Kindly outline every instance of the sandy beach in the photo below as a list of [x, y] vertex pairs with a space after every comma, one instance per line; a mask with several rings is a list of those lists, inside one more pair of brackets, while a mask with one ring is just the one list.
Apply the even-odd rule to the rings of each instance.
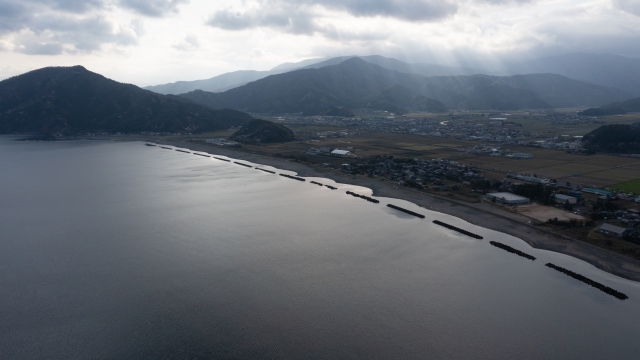
[[295, 172], [301, 177], [322, 177], [334, 180], [339, 183], [357, 185], [371, 189], [374, 196], [394, 198], [406, 200], [425, 208], [457, 217], [470, 223], [514, 236], [523, 240], [533, 247], [569, 255], [587, 262], [602, 270], [633, 281], [640, 281], [640, 261], [597, 247], [575, 239], [568, 238], [534, 226], [529, 223], [530, 219], [523, 216], [498, 209], [488, 203], [467, 203], [407, 188], [398, 188], [392, 183], [362, 176], [355, 177], [337, 170], [329, 171], [285, 159], [266, 156], [210, 145], [182, 140], [162, 139], [147, 139], [151, 142], [231, 157]]

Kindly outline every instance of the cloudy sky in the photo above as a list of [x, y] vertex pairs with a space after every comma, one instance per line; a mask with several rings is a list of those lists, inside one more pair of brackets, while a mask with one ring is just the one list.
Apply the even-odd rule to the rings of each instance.
[[640, 0], [236, 0], [0, 0], [0, 79], [45, 66], [66, 66], [79, 64], [113, 79], [143, 86], [176, 81], [208, 78], [229, 71], [245, 69], [266, 70], [281, 63], [328, 56], [380, 54], [409, 61], [485, 67], [496, 66], [508, 59], [526, 59], [575, 52], [609, 53], [640, 58]]

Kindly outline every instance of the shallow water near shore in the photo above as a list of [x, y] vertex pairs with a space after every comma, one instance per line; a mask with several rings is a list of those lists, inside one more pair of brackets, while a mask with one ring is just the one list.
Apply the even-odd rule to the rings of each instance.
[[[62, 142], [18, 142], [10, 137], [0, 137], [0, 351], [4, 358], [28, 359], [121, 358], [470, 358], [636, 358], [639, 350], [640, 285], [601, 271], [584, 262], [565, 255], [534, 249], [517, 238], [475, 226], [456, 218], [424, 209], [402, 200], [379, 198], [379, 205], [345, 194], [346, 190], [370, 196], [371, 190], [315, 177], [302, 182], [223, 161], [131, 142], [84, 141]], [[543, 265], [549, 261], [629, 295], [624, 302]], [[537, 257], [533, 262], [489, 245], [492, 239]], [[485, 237], [480, 241], [431, 223], [437, 219]], [[426, 215], [423, 220], [386, 207], [390, 203]], [[310, 180], [335, 186], [337, 191], [311, 184]], [[295, 174], [263, 166], [279, 173]]]

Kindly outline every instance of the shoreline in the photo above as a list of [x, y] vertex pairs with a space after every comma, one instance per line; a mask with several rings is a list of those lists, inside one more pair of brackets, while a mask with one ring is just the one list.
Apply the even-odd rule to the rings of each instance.
[[410, 189], [400, 189], [387, 182], [382, 182], [376, 179], [364, 177], [355, 177], [337, 170], [321, 172], [308, 165], [269, 156], [181, 140], [139, 138], [131, 141], [147, 141], [162, 145], [167, 145], [215, 154], [275, 167], [284, 170], [293, 171], [303, 177], [321, 177], [330, 179], [340, 183], [365, 187], [371, 189], [374, 196], [393, 198], [406, 200], [426, 209], [457, 217], [474, 225], [500, 232], [519, 238], [534, 248], [565, 254], [584, 261], [601, 270], [628, 280], [640, 282], [640, 261], [595, 246], [584, 242], [554, 233], [548, 230], [536, 227], [528, 223], [529, 219], [524, 216], [494, 209], [489, 203], [468, 203]]

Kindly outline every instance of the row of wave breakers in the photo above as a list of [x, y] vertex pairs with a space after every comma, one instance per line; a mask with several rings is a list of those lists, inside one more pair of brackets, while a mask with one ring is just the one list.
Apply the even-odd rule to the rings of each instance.
[[[547, 262], [546, 266], [563, 273], [575, 279], [587, 284], [619, 299], [623, 300], [628, 299], [627, 295], [588, 278], [584, 276]], [[494, 241], [490, 241], [491, 245], [511, 253], [533, 261], [536, 261], [535, 257], [507, 245]], [[433, 220], [434, 224], [438, 225], [457, 232], [479, 240], [484, 238], [479, 235], [443, 222], [438, 220]], [[391, 204], [387, 204], [388, 207], [421, 219], [425, 219], [425, 216], [407, 209]], [[345, 194], [366, 200], [377, 205], [380, 201], [376, 199], [349, 191]], [[280, 176], [303, 182], [307, 180], [306, 179], [291, 175], [280, 173]], [[191, 154], [208, 157], [227, 162], [231, 162], [231, 160], [194, 152]], [[325, 185], [316, 181], [310, 181], [311, 184], [327, 187], [332, 190], [336, 190], [336, 187], [329, 185]], [[272, 174], [276, 174], [276, 172], [258, 167], [254, 169]], [[254, 168], [253, 166], [235, 161], [233, 163], [250, 168]], [[184, 150], [176, 149], [174, 150], [184, 153], [192, 153]], [[160, 148], [173, 150], [175, 149], [169, 147], [159, 146]], [[158, 145], [146, 143], [147, 146], [156, 146]]]

